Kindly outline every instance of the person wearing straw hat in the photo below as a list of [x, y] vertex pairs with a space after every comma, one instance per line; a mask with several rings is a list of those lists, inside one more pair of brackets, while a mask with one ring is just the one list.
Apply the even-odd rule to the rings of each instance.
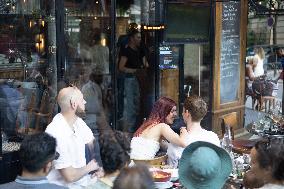
[[189, 189], [221, 189], [225, 183], [230, 174], [232, 170], [232, 161], [229, 154], [222, 148], [215, 145], [211, 143], [200, 141], [192, 143], [186, 147], [182, 154], [180, 161], [178, 173], [179, 173], [179, 178], [182, 185]]

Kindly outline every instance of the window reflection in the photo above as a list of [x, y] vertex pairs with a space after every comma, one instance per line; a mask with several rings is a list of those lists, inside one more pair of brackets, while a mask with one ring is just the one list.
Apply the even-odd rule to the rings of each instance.
[[64, 77], [65, 81], [72, 83], [82, 90], [82, 92], [87, 103], [86, 106], [86, 110], [85, 121], [95, 134], [101, 122], [102, 124], [102, 120], [111, 123], [112, 119], [111, 111], [113, 111], [112, 105], [113, 107], [111, 83], [109, 52], [110, 38], [110, 18], [107, 11], [105, 1], [95, 1], [89, 2], [85, 1], [79, 2], [65, 0], [64, 4], [66, 12], [65, 23], [65, 40], [67, 52], [66, 53], [66, 63]]
[[197, 95], [202, 96], [203, 99], [208, 103], [209, 103], [209, 93], [210, 71], [210, 61], [211, 63], [210, 57], [209, 44], [185, 44], [184, 47], [184, 90], [185, 88], [184, 95], [186, 96], [194, 94]]
[[57, 92], [55, 83], [56, 71], [55, 52], [51, 53], [49, 51], [50, 44], [55, 44], [55, 32], [54, 28], [55, 22], [50, 21], [54, 19], [54, 1], [38, 1], [34, 0], [24, 1], [2, 1], [0, 8], [0, 112], [1, 132], [8, 137], [9, 142], [18, 140], [21, 135], [30, 133], [41, 132], [45, 129], [45, 127], [51, 120], [55, 105], [55, 96]]

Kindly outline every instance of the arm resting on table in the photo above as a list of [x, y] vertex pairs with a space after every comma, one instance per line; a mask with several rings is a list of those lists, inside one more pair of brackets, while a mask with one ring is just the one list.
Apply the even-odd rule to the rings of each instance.
[[65, 181], [69, 183], [77, 181], [90, 172], [95, 170], [99, 169], [99, 167], [95, 161], [96, 160], [92, 160], [85, 166], [81, 168], [75, 168], [71, 167], [71, 166], [66, 168], [60, 169], [59, 170], [62, 176], [64, 177]]

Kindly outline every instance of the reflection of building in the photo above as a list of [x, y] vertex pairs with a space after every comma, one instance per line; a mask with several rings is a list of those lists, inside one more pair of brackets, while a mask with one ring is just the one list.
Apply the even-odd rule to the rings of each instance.
[[277, 39], [276, 40], [276, 44], [274, 45], [280, 45], [284, 44], [284, 15], [277, 15], [276, 22], [274, 19], [274, 24], [276, 24], [276, 28], [275, 26], [276, 31], [274, 33], [277, 36], [273, 36], [273, 32], [271, 27], [268, 26], [268, 17], [266, 16], [258, 16], [260, 17], [253, 16], [249, 17], [248, 32], [248, 40], [250, 40], [251, 44], [271, 44], [272, 41], [273, 43], [273, 38]]

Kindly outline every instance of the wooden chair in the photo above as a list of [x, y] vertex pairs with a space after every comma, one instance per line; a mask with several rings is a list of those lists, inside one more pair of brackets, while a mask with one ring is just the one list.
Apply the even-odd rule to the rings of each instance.
[[245, 84], [245, 103], [250, 96], [252, 100], [252, 109], [256, 109], [255, 108], [259, 100], [259, 96], [258, 95], [254, 93], [252, 89], [249, 89], [248, 85], [249, 79], [246, 79]]
[[45, 119], [45, 126], [46, 126], [51, 122], [52, 118], [53, 109], [55, 104], [56, 103], [51, 100], [50, 99], [49, 94], [47, 90], [46, 89], [43, 93], [40, 104], [40, 108], [38, 109], [36, 109], [36, 108], [32, 110], [32, 113], [35, 117], [35, 130], [38, 131], [44, 131], [45, 129], [45, 127], [42, 127], [41, 122], [42, 119]]
[[[258, 110], [260, 111], [264, 109], [262, 108], [264, 108], [265, 112], [269, 112], [271, 110], [271, 106], [272, 106], [274, 110], [275, 108], [275, 102], [276, 98], [273, 96], [261, 96], [259, 100]], [[264, 104], [264, 107], [263, 106]]]
[[[36, 96], [34, 92], [32, 92], [30, 99], [30, 100], [25, 108], [24, 106], [23, 108], [24, 104], [21, 104], [20, 108], [18, 113], [19, 114], [22, 112], [26, 112], [27, 114], [27, 116], [21, 117], [23, 119], [21, 121], [18, 115], [16, 121], [16, 132], [24, 134], [28, 134], [30, 131], [30, 126], [32, 118], [32, 111], [36, 105]], [[22, 123], [23, 123], [24, 123], [24, 127], [22, 127]]]
[[[21, 125], [21, 123], [18, 116], [17, 118], [16, 123], [16, 130], [18, 133], [25, 134], [31, 134], [40, 132], [44, 131], [45, 127], [42, 127], [41, 122], [42, 119], [45, 119], [45, 125], [43, 126], [46, 126], [51, 122], [53, 110], [55, 103], [50, 100], [49, 95], [47, 90], [46, 89], [43, 93], [40, 104], [39, 108], [36, 107], [36, 96], [34, 92], [32, 94], [29, 102], [27, 108], [20, 110], [21, 111], [25, 111], [27, 112], [27, 116], [25, 122], [24, 128], [21, 128], [20, 123]], [[32, 125], [33, 121], [31, 120], [35, 119], [34, 125]]]
[[251, 140], [237, 139], [234, 138], [234, 129], [237, 128], [237, 123], [238, 125], [237, 118], [237, 112], [234, 112], [227, 114], [224, 116], [223, 115], [221, 126], [222, 133], [222, 137], [224, 136], [225, 132], [225, 127], [227, 124], [230, 128], [231, 133], [232, 137], [233, 152], [237, 153], [242, 154], [244, 153], [249, 154], [252, 147], [253, 147], [255, 143], [256, 142]]

